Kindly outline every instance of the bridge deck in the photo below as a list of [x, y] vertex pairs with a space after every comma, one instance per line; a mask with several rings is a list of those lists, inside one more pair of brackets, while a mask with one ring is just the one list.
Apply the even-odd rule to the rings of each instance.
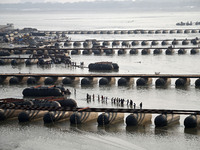
[[27, 77], [31, 77], [29, 76], [38, 77], [138, 77], [155, 78], [200, 78], [200, 74], [157, 74], [159, 75], [155, 74], [114, 74], [110, 73], [94, 74], [53, 74], [47, 73], [49, 74], [30, 73], [1, 73], [0, 76], [10, 76]]
[[58, 111], [77, 111], [94, 112], [111, 112], [128, 113], [143, 113], [160, 114], [177, 114], [188, 115], [192, 114], [196, 115], [200, 115], [200, 110], [180, 110], [162, 109], [130, 109], [108, 108], [90, 108], [88, 107], [84, 108], [80, 107], [76, 108], [72, 108], [56, 107], [48, 107], [30, 106], [22, 106], [24, 105], [13, 106], [3, 105], [5, 104], [1, 105], [0, 104], [0, 109], [15, 109], [32, 110], [41, 110]]

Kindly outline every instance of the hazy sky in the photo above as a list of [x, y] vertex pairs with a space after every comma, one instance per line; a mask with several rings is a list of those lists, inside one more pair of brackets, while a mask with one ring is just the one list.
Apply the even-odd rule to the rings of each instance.
[[[86, 2], [101, 1], [112, 1], [110, 0], [0, 0], [0, 2], [1, 4], [6, 3], [19, 3], [30, 2], [34, 3], [41, 2], [51, 2], [56, 3], [57, 2], [62, 3], [71, 2], [69, 3], [77, 2], [81, 2], [85, 1]], [[111, 0], [114, 1], [128, 1], [126, 0]], [[134, 1], [136, 0], [132, 0], [130, 1]]]

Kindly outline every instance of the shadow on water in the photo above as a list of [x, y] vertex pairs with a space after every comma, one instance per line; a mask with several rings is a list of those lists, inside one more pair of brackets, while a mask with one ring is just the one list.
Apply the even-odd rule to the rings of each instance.
[[184, 133], [194, 135], [200, 135], [200, 129], [198, 128], [185, 128], [184, 131]]
[[139, 133], [144, 134], [150, 132], [150, 131], [152, 127], [150, 126], [152, 126], [150, 121], [148, 124], [135, 126], [126, 126], [126, 133], [134, 134], [135, 133]]
[[167, 136], [171, 134], [174, 134], [175, 130], [176, 132], [180, 125], [180, 123], [174, 123], [176, 124], [167, 125], [169, 126], [159, 127], [155, 127], [154, 134], [160, 136]]
[[149, 90], [150, 88], [150, 86], [136, 86], [136, 89], [139, 90]]
[[188, 86], [176, 86], [174, 87], [178, 90], [186, 91], [190, 90], [190, 87]]
[[161, 90], [166, 90], [170, 88], [170, 86], [168, 85], [164, 85], [166, 86], [155, 86], [156, 89]]
[[113, 124], [102, 126], [97, 126], [97, 128], [98, 132], [102, 132], [103, 131], [111, 133], [118, 133], [123, 131], [124, 129], [124, 123], [122, 122], [114, 124]]

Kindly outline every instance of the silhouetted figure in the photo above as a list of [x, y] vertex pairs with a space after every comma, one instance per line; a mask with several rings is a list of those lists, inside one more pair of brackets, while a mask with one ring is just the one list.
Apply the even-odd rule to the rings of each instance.
[[130, 105], [132, 108], [133, 104], [133, 101], [131, 99], [130, 101]]
[[142, 101], [140, 104], [140, 109], [142, 109]]
[[134, 102], [134, 109], [136, 109], [136, 104]]

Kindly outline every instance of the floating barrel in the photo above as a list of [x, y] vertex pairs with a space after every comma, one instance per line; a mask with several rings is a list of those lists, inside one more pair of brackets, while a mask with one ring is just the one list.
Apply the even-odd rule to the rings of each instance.
[[156, 29], [155, 34], [161, 34], [163, 32], [161, 30], [157, 30]]
[[141, 34], [147, 34], [149, 32], [146, 30], [141, 30]]
[[190, 31], [191, 30], [187, 29], [183, 32], [186, 33], [190, 33]]
[[84, 77], [81, 81], [81, 85], [90, 85], [94, 82], [92, 81], [96, 81], [96, 79], [92, 77]]
[[195, 82], [195, 87], [198, 88], [200, 87], [200, 79], [197, 79]]
[[25, 62], [26, 65], [28, 66], [33, 64], [37, 64], [37, 60], [35, 59], [27, 59]]
[[93, 34], [93, 31], [88, 31], [87, 34]]
[[90, 63], [88, 66], [88, 67], [90, 71], [97, 70], [105, 70], [109, 71], [114, 70], [118, 70], [119, 68], [118, 64], [110, 62], [100, 62], [98, 63]]
[[190, 78], [180, 78], [176, 80], [175, 83], [176, 87], [186, 86], [190, 84]]
[[178, 54], [186, 54], [188, 52], [183, 48], [182, 48], [178, 50]]
[[129, 53], [132, 54], [138, 54], [138, 49], [131, 49]]
[[101, 55], [102, 54], [102, 50], [100, 49], [94, 49], [92, 50], [95, 55]]
[[146, 55], [150, 54], [150, 49], [143, 49], [141, 52], [142, 55]]
[[71, 55], [75, 55], [80, 54], [80, 50], [72, 50], [71, 53]]
[[169, 42], [165, 40], [163, 41], [162, 41], [161, 45], [164, 45], [162, 46], [167, 45], [169, 44]]
[[170, 114], [164, 114], [157, 116], [154, 121], [156, 127], [162, 127], [176, 123], [178, 123], [180, 119], [180, 115]]
[[90, 47], [92, 44], [92, 42], [90, 41], [86, 41], [83, 43], [83, 47]]
[[154, 34], [156, 32], [154, 30], [150, 30], [149, 29], [148, 34]]
[[112, 44], [112, 46], [119, 46], [120, 44], [120, 42], [118, 41], [113, 41]]
[[162, 49], [155, 49], [153, 52], [153, 54], [162, 54]]
[[151, 42], [152, 43], [150, 44], [154, 46], [159, 44], [159, 42], [155, 40], [154, 40]]
[[96, 112], [77, 112], [73, 113], [70, 117], [70, 123], [73, 124], [80, 124], [85, 123], [90, 121], [95, 120], [98, 118], [98, 113]]
[[[53, 112], [49, 112], [44, 115], [43, 119], [44, 123], [52, 123], [58, 121], [69, 119], [72, 113], [73, 112], [59, 111], [51, 111]], [[75, 100], [71, 99], [65, 99], [63, 100], [58, 100], [59, 104], [60, 102], [61, 107], [72, 108], [73, 108], [77, 107], [77, 104]]]
[[176, 30], [170, 30], [170, 34], [176, 33]]
[[97, 117], [99, 118], [97, 120], [99, 126], [107, 125], [112, 124], [118, 123], [119, 122], [123, 122], [124, 120], [124, 113], [110, 112], [106, 112], [108, 113], [103, 113]]
[[0, 59], [0, 65], [5, 65], [7, 63], [2, 59]]
[[63, 100], [59, 100], [56, 102], [60, 103], [61, 107], [65, 107], [76, 108], [77, 106], [77, 104], [75, 100], [74, 99], [66, 98]]
[[129, 29], [128, 34], [133, 34], [135, 32], [131, 30], [130, 31]]
[[134, 30], [135, 35], [136, 34], [140, 34], [142, 32], [139, 30]]
[[130, 45], [129, 41], [123, 41], [122, 44], [122, 46], [128, 47]]
[[109, 77], [102, 77], [99, 81], [99, 85], [107, 85], [113, 83], [115, 80], [115, 78]]
[[27, 81], [27, 84], [36, 84], [37, 82], [37, 77], [29, 77]]
[[72, 43], [69, 41], [65, 42], [64, 45], [66, 47], [68, 47], [72, 46]]
[[155, 83], [156, 87], [161, 87], [169, 85], [171, 83], [171, 79], [169, 78], [158, 78]]
[[103, 44], [103, 46], [109, 46], [110, 44], [110, 42], [108, 41], [104, 41]]
[[29, 85], [34, 84], [35, 84], [43, 82], [45, 78], [43, 77], [29, 77], [27, 80], [27, 84], [31, 84]]
[[74, 34], [81, 34], [81, 31], [75, 31]]
[[87, 31], [81, 31], [81, 34], [87, 34]]
[[125, 30], [124, 30], [120, 32], [122, 33], [120, 34], [127, 34], [129, 32]]
[[127, 126], [131, 126], [144, 125], [146, 123], [151, 122], [152, 114], [144, 113], [135, 113], [128, 115], [126, 118], [126, 122]]
[[200, 116], [198, 115], [191, 115], [187, 117], [186, 117], [184, 121], [184, 124], [185, 128], [194, 128], [199, 127], [200, 123]]
[[107, 31], [100, 31], [100, 34], [107, 34]]
[[192, 48], [194, 49], [191, 49], [190, 54], [193, 55], [199, 53], [199, 49], [195, 48]]
[[45, 52], [41, 50], [37, 50], [37, 55], [43, 55], [44, 53]]
[[26, 66], [28, 66], [32, 65], [31, 59], [27, 59], [25, 62]]
[[183, 30], [177, 30], [177, 33], [183, 33]]
[[27, 122], [33, 120], [39, 119], [43, 117], [48, 111], [34, 110], [28, 110], [30, 111], [25, 111], [21, 112], [18, 116], [18, 121], [21, 122]]
[[128, 85], [132, 80], [133, 83], [134, 79], [135, 78], [125, 77], [121, 77], [118, 81], [118, 86], [124, 86]]
[[186, 39], [182, 41], [182, 45], [187, 45], [191, 42], [190, 41]]
[[141, 45], [144, 46], [149, 45], [149, 42], [147, 41], [142, 41]]
[[163, 30], [162, 33], [165, 34], [169, 33], [169, 31], [167, 30]]
[[73, 77], [65, 77], [62, 81], [63, 84], [71, 84], [76, 80], [79, 78]]
[[102, 44], [100, 42], [96, 41], [94, 41], [93, 44], [93, 46], [100, 46]]
[[14, 54], [19, 55], [17, 54], [22, 54], [22, 51], [20, 50], [14, 50]]
[[74, 47], [80, 47], [81, 46], [81, 42], [77, 41], [76, 40], [73, 44]]
[[9, 84], [13, 85], [18, 84], [21, 82], [23, 77], [12, 77], [11, 79], [10, 77]]
[[126, 50], [124, 49], [119, 49], [118, 51], [118, 55], [121, 55], [126, 53]]
[[104, 53], [107, 55], [115, 54], [113, 53], [116, 52], [112, 49], [104, 49]]
[[134, 46], [135, 46], [139, 45], [139, 41], [132, 41], [131, 45]]
[[0, 76], [0, 84], [4, 83], [4, 82], [7, 78], [7, 76]]
[[62, 96], [65, 91], [62, 87], [58, 87], [55, 86], [51, 87], [33, 87], [25, 88], [22, 93], [24, 96], [29, 96], [33, 97], [32, 96], [36, 97], [37, 95], [37, 97], [48, 96]]
[[114, 31], [107, 31], [107, 34], [114, 34]]
[[68, 31], [68, 34], [74, 34], [74, 31]]
[[[27, 122], [33, 120], [39, 119], [43, 117], [44, 115], [45, 114], [49, 111], [45, 110], [47, 111], [43, 110], [42, 111], [40, 110], [25, 110], [27, 111], [22, 111], [18, 116], [19, 123], [20, 122]], [[60, 103], [59, 103], [56, 101], [50, 101], [36, 100], [34, 100], [30, 102], [33, 102], [34, 106], [43, 107], [59, 107], [61, 106]]]
[[193, 39], [192, 38], [191, 43], [194, 45], [196, 45], [200, 43], [199, 39], [197, 38]]
[[172, 45], [178, 45], [179, 43], [179, 41], [175, 39], [172, 41]]
[[100, 31], [94, 31], [94, 34], [100, 34]]
[[10, 56], [11, 55], [10, 52], [6, 51], [0, 51], [0, 56]]
[[121, 31], [114, 31], [114, 34], [121, 34]]
[[58, 77], [48, 77], [44, 80], [44, 84], [47, 85], [52, 85], [57, 81]]
[[53, 111], [46, 113], [43, 117], [44, 124], [45, 123], [51, 123], [59, 121], [68, 120], [69, 120], [70, 116], [71, 116], [72, 112], [60, 111]]
[[193, 29], [192, 31], [191, 29], [191, 33], [198, 33], [198, 30]]
[[82, 51], [83, 56], [84, 55], [87, 55], [92, 54], [92, 50], [90, 49], [86, 49]]
[[168, 48], [165, 52], [166, 55], [171, 55], [175, 53], [175, 50], [171, 48]]
[[24, 111], [23, 110], [11, 109], [0, 109], [0, 121], [3, 121], [7, 119], [14, 118], [18, 116], [20, 112]]
[[20, 60], [18, 59], [15, 59], [11, 60], [11, 65], [13, 65], [14, 66], [19, 64]]
[[143, 77], [139, 78], [136, 82], [137, 86], [143, 86], [150, 85], [152, 82], [152, 78], [146, 78]]

